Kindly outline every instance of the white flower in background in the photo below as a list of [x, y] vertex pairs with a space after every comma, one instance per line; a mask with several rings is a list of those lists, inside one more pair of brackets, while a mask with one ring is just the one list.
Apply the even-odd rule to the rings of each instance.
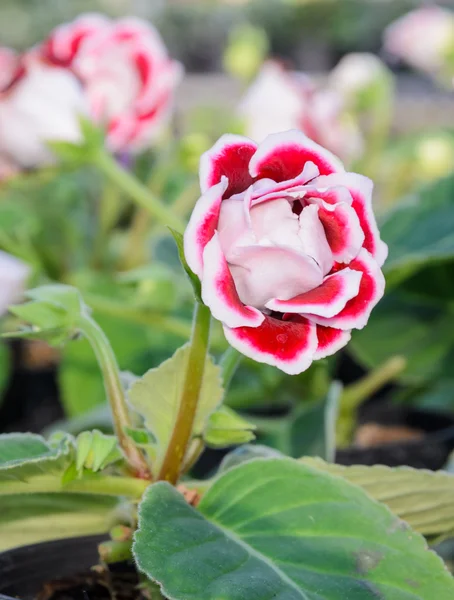
[[15, 257], [0, 250], [0, 316], [6, 313], [10, 305], [20, 300], [22, 295], [25, 291], [27, 279], [30, 273], [30, 269], [28, 265]]
[[90, 113], [93, 119], [107, 127], [107, 144], [112, 151], [140, 151], [157, 139], [172, 113], [175, 90], [181, 79], [183, 70], [179, 63], [169, 58], [166, 48], [157, 30], [146, 21], [136, 18], [125, 18], [114, 21], [98, 14], [84, 14], [71, 23], [61, 25], [54, 30], [40, 48], [42, 56], [50, 63], [64, 67], [76, 74], [81, 81], [89, 104]]
[[454, 12], [448, 10], [435, 5], [422, 7], [410, 12], [398, 19], [386, 28], [383, 39], [386, 51], [407, 63], [413, 67], [431, 73], [440, 71], [444, 66], [450, 54], [454, 52]]
[[384, 78], [389, 79], [389, 73], [387, 68], [381, 60], [375, 55], [371, 53], [349, 53], [342, 58], [330, 74], [329, 79], [329, 85], [332, 89], [338, 91], [344, 98], [352, 98], [363, 92], [368, 90], [376, 84], [381, 82]]
[[239, 111], [245, 122], [245, 133], [252, 139], [260, 143], [269, 134], [292, 129], [299, 129], [311, 138], [345, 160], [353, 160], [362, 150], [362, 137], [356, 124], [346, 112], [342, 96], [335, 91], [324, 88], [314, 82], [305, 74], [286, 71], [278, 62], [267, 61], [241, 101]]
[[[16, 59], [14, 67], [9, 63], [8, 77], [1, 78], [0, 99], [0, 153], [4, 164], [13, 164], [24, 168], [53, 163], [53, 155], [46, 143], [50, 141], [63, 141], [77, 143], [81, 138], [79, 123], [79, 116], [87, 111], [81, 86], [77, 78], [68, 70], [46, 64], [34, 55], [30, 54]], [[6, 56], [7, 51], [2, 51], [0, 55]]]

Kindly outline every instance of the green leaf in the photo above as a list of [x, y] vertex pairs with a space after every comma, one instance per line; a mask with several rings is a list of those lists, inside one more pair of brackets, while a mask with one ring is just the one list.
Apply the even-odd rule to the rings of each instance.
[[79, 474], [85, 469], [95, 472], [105, 468], [107, 466], [122, 459], [122, 455], [118, 447], [118, 443], [115, 436], [106, 435], [99, 431], [95, 430], [93, 431], [85, 431], [79, 434], [76, 440], [76, 468]]
[[454, 596], [454, 582], [440, 558], [429, 550], [423, 537], [412, 531], [385, 506], [370, 499], [364, 491], [346, 481], [289, 459], [258, 459], [230, 470], [217, 479], [203, 497], [197, 510], [187, 504], [181, 495], [165, 482], [149, 486], [140, 507], [138, 531], [135, 538], [134, 552], [139, 568], [152, 579], [160, 583], [164, 595], [175, 600], [268, 600], [272, 598], [290, 600], [386, 600], [451, 600]]
[[407, 362], [407, 366], [398, 379], [403, 382], [418, 384], [446, 375], [452, 377], [452, 369], [447, 357], [454, 347], [454, 331], [452, 325], [452, 316], [448, 312], [429, 305], [417, 298], [412, 298], [399, 289], [387, 294], [375, 308], [366, 327], [360, 331], [354, 331], [349, 348], [360, 363], [368, 368], [376, 368], [394, 355], [403, 356]]
[[454, 174], [449, 177], [439, 180], [426, 186], [402, 202], [387, 215], [381, 227], [381, 236], [389, 246], [389, 256], [383, 268], [392, 282], [404, 279], [424, 265], [454, 258]]
[[32, 479], [61, 476], [71, 463], [75, 455], [70, 436], [62, 435], [54, 443], [48, 442], [41, 436], [28, 433], [0, 434], [0, 494], [9, 493], [8, 489], [12, 482], [28, 482]]
[[364, 489], [370, 497], [387, 505], [392, 512], [407, 522], [413, 529], [426, 536], [437, 536], [450, 532], [454, 532], [454, 475], [443, 471], [436, 472], [411, 468], [406, 466], [393, 468], [381, 465], [369, 466], [362, 465], [346, 466], [327, 463], [321, 459], [305, 457], [299, 460], [308, 465], [341, 477]]
[[156, 439], [151, 432], [145, 429], [138, 429], [126, 427], [125, 430], [127, 434], [137, 445], [141, 447], [145, 447], [156, 443]]
[[203, 438], [207, 445], [216, 448], [224, 448], [233, 445], [238, 445], [250, 442], [256, 438], [253, 432], [257, 427], [243, 418], [230, 408], [223, 406], [209, 416], [207, 427], [203, 434]]
[[195, 297], [198, 302], [203, 303], [201, 295], [201, 283], [198, 277], [193, 273], [188, 264], [185, 257], [184, 250], [184, 240], [183, 235], [179, 232], [169, 227], [169, 229], [176, 243], [180, 260], [181, 263], [189, 279], [193, 289]]
[[79, 536], [105, 533], [109, 531], [113, 513], [118, 503], [117, 499], [106, 496], [63, 493], [56, 494], [17, 494], [0, 497], [0, 527], [2, 534], [0, 538], [0, 551], [4, 551], [10, 548], [57, 539]]
[[16, 337], [34, 339], [42, 339], [54, 345], [59, 345], [67, 339], [76, 336], [79, 330], [78, 325], [81, 316], [89, 310], [77, 289], [63, 284], [54, 284], [36, 288], [27, 292], [25, 296], [33, 301], [28, 303], [11, 307], [10, 312], [29, 323], [30, 327], [16, 333], [4, 334], [8, 337]]
[[[180, 398], [189, 356], [189, 345], [185, 345], [176, 351], [174, 355], [158, 367], [150, 370], [141, 378], [133, 384], [128, 393], [129, 405], [143, 417], [145, 426], [153, 435], [156, 440], [156, 457], [153, 463], [153, 470], [155, 474], [159, 472], [178, 412]], [[207, 356], [205, 370], [193, 432], [194, 436], [201, 435], [205, 429], [208, 419], [211, 414], [221, 402], [223, 393], [220, 376], [220, 368]]]

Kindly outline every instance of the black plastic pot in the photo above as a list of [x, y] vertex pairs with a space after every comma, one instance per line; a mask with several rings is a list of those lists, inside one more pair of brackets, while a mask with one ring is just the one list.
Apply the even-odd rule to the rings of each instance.
[[66, 577], [87, 571], [99, 561], [97, 546], [107, 538], [103, 535], [96, 535], [64, 539], [31, 545], [9, 550], [0, 554], [0, 600], [34, 600], [44, 584], [50, 580]]

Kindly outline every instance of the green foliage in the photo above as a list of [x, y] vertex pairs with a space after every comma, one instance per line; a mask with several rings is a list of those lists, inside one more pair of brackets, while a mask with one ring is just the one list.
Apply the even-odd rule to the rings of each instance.
[[[131, 407], [143, 417], [146, 428], [150, 430], [157, 442], [155, 446], [155, 458], [153, 462], [153, 471], [156, 475], [160, 470], [166, 449], [172, 433], [179, 406], [189, 354], [189, 346], [185, 345], [176, 351], [172, 357], [164, 362], [159, 367], [150, 370], [141, 378], [133, 384], [128, 393], [128, 397]], [[201, 436], [205, 430], [209, 416], [213, 413], [222, 400], [223, 391], [220, 380], [220, 369], [207, 357], [204, 376], [193, 432], [193, 436]]]
[[85, 431], [79, 434], [76, 440], [76, 469], [80, 475], [86, 469], [95, 472], [105, 468], [105, 467], [122, 459], [122, 455], [119, 449], [116, 437], [106, 435], [99, 431], [96, 430], [92, 431]]
[[187, 263], [184, 252], [184, 242], [183, 235], [179, 232], [171, 228], [169, 228], [177, 246], [179, 258], [182, 265], [188, 277], [193, 289], [195, 297], [198, 302], [202, 303], [201, 292], [201, 283], [199, 279], [192, 271]]
[[300, 462], [338, 476], [364, 489], [370, 497], [387, 505], [393, 513], [405, 521], [416, 531], [428, 537], [447, 535], [454, 533], [454, 475], [443, 471], [436, 472], [405, 467], [392, 468], [380, 465], [371, 466], [359, 465], [345, 467], [340, 465], [326, 463], [320, 459], [304, 457]]
[[374, 368], [393, 355], [402, 355], [408, 363], [400, 378], [404, 383], [423, 384], [444, 377], [452, 379], [451, 361], [454, 350], [454, 334], [452, 326], [452, 299], [454, 292], [454, 174], [445, 178], [434, 182], [413, 193], [387, 215], [381, 228], [382, 237], [389, 244], [389, 256], [384, 266], [388, 287], [386, 296], [373, 311], [367, 326], [363, 330], [354, 332], [349, 346], [358, 361], [369, 368]]
[[450, 176], [425, 186], [397, 205], [395, 209], [388, 213], [384, 222], [381, 227], [381, 235], [389, 247], [389, 255], [384, 267], [388, 280], [392, 283], [403, 280], [422, 266], [432, 263], [454, 259], [454, 174]]
[[6, 386], [8, 382], [10, 374], [11, 366], [10, 354], [8, 346], [5, 344], [0, 342], [0, 405], [2, 393]]
[[15, 333], [8, 333], [7, 336], [31, 339], [42, 339], [53, 345], [58, 345], [78, 334], [81, 316], [87, 313], [88, 309], [84, 304], [78, 289], [63, 284], [45, 285], [29, 291], [25, 295], [32, 301], [27, 303], [10, 308], [10, 312], [31, 325], [27, 329]]
[[87, 495], [66, 493], [50, 494], [16, 494], [0, 497], [0, 528], [2, 532], [0, 539], [0, 551], [4, 551], [10, 548], [56, 539], [104, 533], [108, 532], [113, 513], [118, 503], [116, 498], [93, 494]]
[[72, 461], [74, 456], [74, 449], [69, 436], [61, 436], [53, 442], [46, 442], [42, 436], [28, 433], [15, 433], [0, 435], [0, 494], [11, 493], [10, 487], [13, 482], [28, 482], [33, 479], [41, 479], [51, 477], [61, 477]]
[[215, 448], [224, 448], [233, 445], [237, 445], [247, 443], [255, 439], [254, 431], [257, 427], [243, 418], [232, 410], [227, 407], [223, 406], [210, 415], [206, 428], [203, 434], [203, 439], [208, 446]]
[[328, 600], [379, 598], [394, 600], [450, 600], [454, 593], [454, 582], [439, 557], [428, 551], [424, 539], [417, 533], [410, 533], [406, 525], [391, 513], [388, 508], [370, 499], [360, 488], [340, 479], [289, 459], [258, 459], [230, 470], [217, 479], [204, 496], [196, 510], [188, 505], [177, 491], [166, 483], [154, 484], [148, 489], [140, 506], [138, 531], [135, 536], [134, 553], [140, 569], [162, 586], [163, 594], [175, 600], [210, 600], [214, 598], [241, 600], [279, 598], [298, 599], [324, 598]]

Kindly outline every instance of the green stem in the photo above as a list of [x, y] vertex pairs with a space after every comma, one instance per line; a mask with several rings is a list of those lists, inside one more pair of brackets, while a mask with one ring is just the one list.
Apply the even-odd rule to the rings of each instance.
[[143, 479], [139, 479], [134, 477], [121, 477], [97, 475], [95, 476], [72, 480], [68, 483], [64, 483], [61, 476], [51, 475], [44, 475], [31, 478], [29, 481], [19, 481], [21, 480], [10, 481], [0, 484], [0, 495], [40, 493], [58, 493], [67, 492], [89, 494], [97, 494], [115, 496], [123, 496], [136, 499], [140, 499], [150, 482]]
[[115, 159], [106, 151], [100, 151], [96, 159], [96, 164], [103, 174], [122, 190], [131, 197], [137, 205], [145, 209], [164, 225], [169, 226], [181, 232], [185, 229], [185, 225], [183, 221], [174, 214], [173, 211], [152, 194], [150, 190], [130, 173], [121, 167]]
[[113, 418], [114, 428], [118, 441], [133, 472], [137, 476], [144, 479], [150, 479], [150, 471], [144, 456], [125, 432], [125, 427], [133, 427], [130, 417], [123, 388], [120, 379], [119, 370], [115, 355], [109, 342], [103, 331], [89, 315], [83, 315], [79, 324], [83, 334], [89, 341], [95, 353], [102, 372], [107, 397], [110, 403]]
[[340, 399], [340, 413], [353, 411], [365, 400], [388, 383], [396, 378], [406, 367], [406, 359], [401, 356], [394, 356], [355, 383], [350, 385], [344, 389]]
[[172, 435], [168, 445], [162, 467], [157, 480], [169, 481], [172, 485], [178, 481], [193, 429], [204, 373], [209, 341], [210, 323], [210, 310], [198, 302], [195, 308], [189, 354], [184, 383], [179, 405], [179, 409]]
[[221, 368], [222, 376], [222, 383], [224, 390], [227, 390], [236, 371], [240, 363], [242, 356], [237, 350], [230, 346], [224, 353], [221, 358], [219, 364]]
[[128, 231], [125, 249], [121, 261], [120, 268], [123, 270], [128, 270], [139, 266], [145, 263], [147, 259], [146, 243], [150, 230], [150, 214], [145, 208], [138, 208], [134, 214]]

